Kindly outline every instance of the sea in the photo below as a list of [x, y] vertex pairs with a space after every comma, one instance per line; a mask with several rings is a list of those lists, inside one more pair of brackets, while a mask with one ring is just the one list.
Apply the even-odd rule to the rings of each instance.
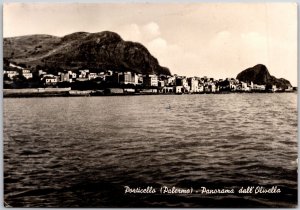
[[205, 208], [232, 207], [297, 207], [297, 171], [298, 167], [297, 144], [297, 93], [247, 93], [184, 95], [109, 96], [91, 97], [9, 98], [4, 98], [4, 116], [3, 120], [4, 132], [4, 200], [6, 206], [15, 207], [191, 207]]

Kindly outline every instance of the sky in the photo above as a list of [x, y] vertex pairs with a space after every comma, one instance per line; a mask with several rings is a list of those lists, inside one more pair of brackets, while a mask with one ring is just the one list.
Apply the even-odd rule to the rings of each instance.
[[169, 68], [172, 74], [176, 74], [184, 76], [204, 76], [213, 77], [217, 79], [231, 77], [236, 77], [239, 72], [260, 63], [266, 65], [269, 70], [270, 74], [278, 78], [284, 78], [289, 80], [293, 86], [297, 86], [297, 3], [101, 3], [95, 4], [73, 3], [6, 3], [3, 10], [3, 36], [8, 37], [35, 34], [47, 34], [61, 36], [80, 31], [92, 32], [113, 31], [119, 34], [124, 40], [139, 42], [145, 46], [153, 56], [157, 58], [160, 64]]

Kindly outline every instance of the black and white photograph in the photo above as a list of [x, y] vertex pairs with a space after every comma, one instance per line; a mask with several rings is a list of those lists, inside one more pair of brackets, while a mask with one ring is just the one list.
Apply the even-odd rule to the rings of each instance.
[[3, 10], [3, 199], [5, 207], [74, 208], [292, 208], [298, 207], [297, 86], [297, 18], [297, 4], [289, 2], [234, 2], [230, 3], [178, 2], [150, 2], [48, 3], [4, 3]]

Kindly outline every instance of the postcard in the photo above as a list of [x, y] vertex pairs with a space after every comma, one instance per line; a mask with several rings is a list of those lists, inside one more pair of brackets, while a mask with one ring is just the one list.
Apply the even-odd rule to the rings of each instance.
[[297, 86], [297, 3], [148, 3], [5, 3], [3, 10], [3, 89], [4, 207], [81, 207], [110, 207], [227, 208], [293, 208], [298, 206]]

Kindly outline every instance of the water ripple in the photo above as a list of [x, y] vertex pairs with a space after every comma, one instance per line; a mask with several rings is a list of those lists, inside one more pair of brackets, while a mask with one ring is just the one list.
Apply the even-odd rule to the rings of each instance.
[[[5, 202], [14, 207], [291, 207], [297, 204], [297, 95], [293, 93], [285, 94], [247, 94], [162, 96], [65, 98], [24, 98], [20, 99], [6, 98], [4, 102], [4, 180]], [[124, 185], [159, 187], [163, 185], [199, 188], [205, 186], [214, 188], [260, 185], [268, 186], [276, 185], [284, 191], [276, 197], [269, 195], [203, 195], [199, 194], [185, 195], [124, 195]]]

